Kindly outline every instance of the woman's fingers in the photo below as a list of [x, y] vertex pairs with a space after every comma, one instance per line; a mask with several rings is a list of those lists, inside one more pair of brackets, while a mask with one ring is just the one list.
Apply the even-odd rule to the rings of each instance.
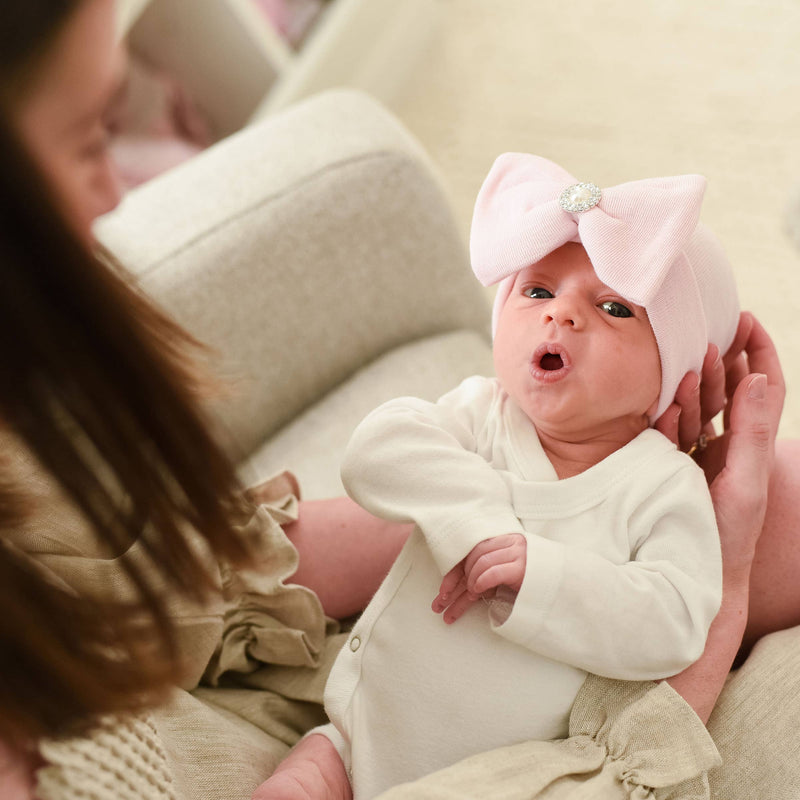
[[747, 358], [750, 371], [766, 375], [768, 386], [768, 400], [775, 424], [779, 421], [785, 395], [785, 382], [777, 351], [771, 338], [759, 321], [752, 314], [747, 314], [751, 321], [751, 330], [744, 348]]
[[728, 428], [732, 399], [737, 388], [750, 373], [761, 373], [767, 375], [774, 411], [779, 415], [785, 389], [781, 368], [773, 343], [761, 324], [748, 312], [742, 312], [734, 339], [726, 354], [721, 357], [718, 348], [712, 344], [707, 349], [700, 376], [691, 372], [686, 375], [678, 386], [674, 402], [655, 423], [655, 428], [665, 435], [681, 449], [687, 452], [698, 440], [701, 433], [714, 434], [711, 422], [721, 410], [725, 409], [724, 428]]
[[680, 406], [681, 410], [678, 422], [678, 447], [685, 451], [698, 439], [702, 427], [700, 378], [696, 373], [690, 372], [682, 379], [675, 396], [675, 402]]
[[707, 349], [700, 376], [693, 372], [687, 373], [678, 386], [673, 404], [669, 407], [655, 423], [655, 428], [676, 444], [681, 450], [688, 451], [697, 441], [702, 431], [708, 433], [707, 427], [712, 419], [724, 408], [726, 401], [726, 376], [723, 360], [716, 345], [711, 344]]
[[774, 461], [775, 440], [785, 397], [785, 384], [777, 352], [771, 339], [761, 324], [751, 314], [745, 314], [748, 334], [740, 352], [729, 366], [729, 381], [733, 380], [746, 368], [752, 371], [738, 382], [732, 396], [726, 434], [727, 443], [724, 466], [710, 486], [716, 510], [726, 566], [729, 572], [739, 568], [748, 573], [766, 510], [768, 485]]
[[764, 374], [752, 374], [742, 382], [735, 392], [732, 402], [730, 435], [725, 468], [735, 475], [738, 483], [746, 486], [752, 483], [766, 484], [773, 454], [775, 420], [768, 397], [768, 377]]
[[710, 488], [715, 507], [727, 574], [735, 575], [739, 571], [748, 572], [766, 511], [768, 483], [774, 459], [774, 445], [777, 422], [766, 374], [753, 374], [744, 380], [736, 390], [731, 405], [729, 438], [724, 467], [712, 483]]
[[654, 428], [664, 435], [677, 446], [680, 447], [679, 432], [679, 424], [681, 413], [681, 406], [674, 401], [662, 414], [654, 424]]
[[[776, 348], [770, 337], [759, 321], [750, 312], [744, 312], [734, 343], [725, 357], [726, 369], [726, 390], [728, 397], [732, 398], [737, 388], [750, 373], [760, 373], [767, 376], [770, 409], [776, 429], [782, 411], [785, 394], [785, 383]], [[731, 403], [726, 407], [725, 428], [729, 427]]]
[[702, 369], [702, 376], [700, 392], [700, 407], [701, 427], [705, 427], [726, 406], [726, 377], [723, 359], [717, 346], [711, 343], [707, 350]]

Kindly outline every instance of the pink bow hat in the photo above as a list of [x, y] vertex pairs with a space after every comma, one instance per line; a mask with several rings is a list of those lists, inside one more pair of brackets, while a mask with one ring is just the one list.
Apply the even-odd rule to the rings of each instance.
[[470, 248], [473, 271], [485, 287], [499, 282], [493, 313], [493, 331], [517, 273], [570, 241], [582, 243], [600, 280], [626, 299], [645, 308], [657, 342], [661, 362], [662, 386], [653, 422], [672, 403], [678, 385], [688, 370], [700, 371], [708, 343], [715, 343], [724, 354], [732, 342], [738, 325], [739, 305], [732, 268], [717, 238], [698, 221], [706, 182], [700, 174], [635, 181], [602, 190], [592, 183], [581, 183], [555, 163], [535, 155], [508, 153], [498, 157], [478, 193], [472, 221]]

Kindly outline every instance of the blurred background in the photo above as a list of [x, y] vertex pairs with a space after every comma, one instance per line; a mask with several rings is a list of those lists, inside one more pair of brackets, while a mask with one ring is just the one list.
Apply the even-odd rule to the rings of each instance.
[[[721, 237], [735, 268], [743, 308], [753, 310], [775, 338], [790, 386], [781, 435], [800, 437], [800, 304], [800, 4], [795, 0], [730, 0], [715, 4], [684, 0], [352, 0], [121, 0], [121, 34], [127, 37], [145, 75], [140, 80], [138, 122], [131, 110], [120, 125], [119, 157], [128, 163], [131, 186], [152, 176], [133, 168], [141, 163], [141, 131], [179, 134], [183, 150], [152, 157], [153, 173], [249, 123], [330, 85], [353, 85], [373, 93], [405, 123], [437, 163], [466, 240], [476, 192], [496, 156], [505, 151], [534, 152], [558, 162], [578, 178], [605, 186], [641, 178], [697, 172], [709, 178], [702, 219]], [[142, 109], [160, 105], [162, 122], [142, 124]], [[165, 126], [163, 116], [165, 102], [172, 120]]]

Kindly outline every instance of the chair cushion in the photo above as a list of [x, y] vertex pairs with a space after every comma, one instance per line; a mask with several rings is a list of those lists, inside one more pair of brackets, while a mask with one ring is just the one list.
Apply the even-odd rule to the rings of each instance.
[[354, 428], [367, 413], [380, 404], [398, 396], [411, 395], [433, 401], [468, 376], [475, 374], [493, 374], [491, 347], [486, 339], [474, 331], [462, 330], [425, 338], [390, 351], [357, 372], [347, 381], [329, 393], [282, 429], [256, 452], [242, 467], [243, 480], [251, 484], [286, 467], [298, 476], [304, 499], [338, 496], [344, 493], [339, 474], [339, 461]]

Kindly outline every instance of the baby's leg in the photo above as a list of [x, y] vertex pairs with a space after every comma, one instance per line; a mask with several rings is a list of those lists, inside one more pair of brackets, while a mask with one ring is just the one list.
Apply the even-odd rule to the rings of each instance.
[[362, 611], [385, 577], [412, 530], [410, 525], [388, 522], [374, 516], [358, 506], [348, 497], [301, 502], [298, 520], [285, 526], [285, 532], [300, 554], [298, 569], [291, 580], [312, 589], [317, 594], [327, 615], [339, 619], [346, 618]]
[[775, 469], [770, 483], [767, 514], [751, 571], [749, 617], [743, 644], [746, 653], [760, 637], [770, 632], [800, 625], [800, 441], [777, 441]]
[[279, 765], [271, 777], [253, 792], [252, 800], [352, 800], [352, 792], [349, 780], [341, 758], [330, 740], [323, 735], [315, 734], [301, 740], [298, 744]]

